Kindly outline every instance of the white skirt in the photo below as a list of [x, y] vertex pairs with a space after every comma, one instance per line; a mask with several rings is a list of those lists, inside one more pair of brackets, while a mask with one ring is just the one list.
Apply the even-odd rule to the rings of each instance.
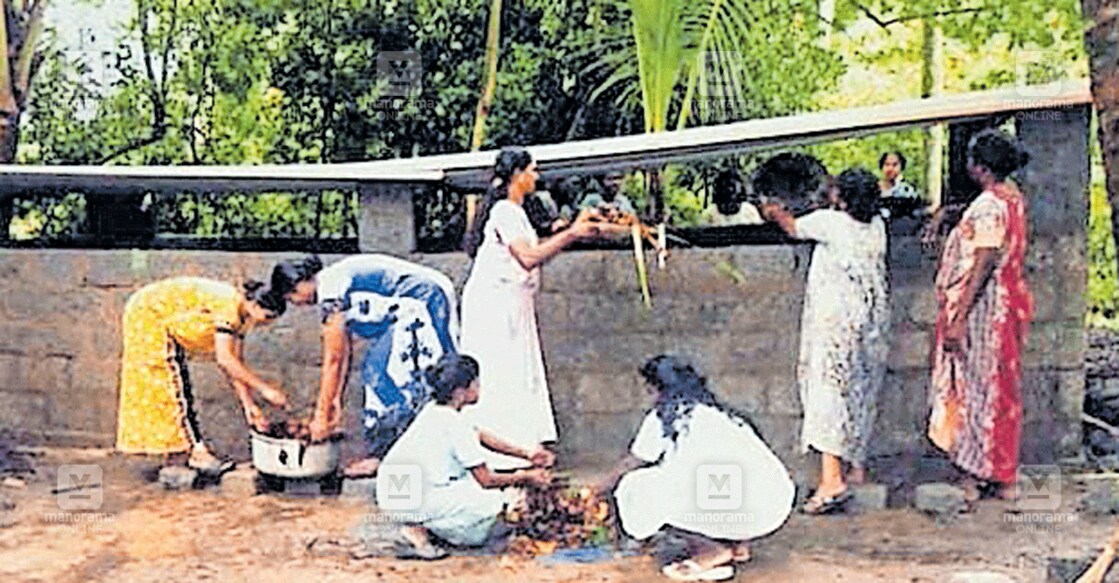
[[[556, 441], [557, 435], [554, 414], [546, 379], [535, 310], [535, 288], [525, 284], [480, 282], [472, 278], [467, 283], [463, 293], [461, 353], [476, 358], [480, 365], [480, 394], [478, 403], [466, 409], [476, 425], [513, 444], [529, 449], [541, 443]], [[487, 465], [496, 469], [511, 469], [530, 465], [527, 461], [488, 451]]]
[[[749, 540], [769, 534], [782, 526], [791, 512], [795, 496], [795, 485], [782, 463], [753, 431], [745, 428], [722, 444], [721, 452], [734, 452], [733, 465], [741, 469], [741, 505], [733, 510], [705, 509], [703, 504], [697, 500], [702, 460], [688, 456], [667, 458], [660, 464], [634, 470], [628, 473], [620, 480], [614, 492], [621, 527], [632, 537], [639, 540], [647, 539], [667, 525], [711, 538], [727, 540]], [[723, 458], [724, 464], [733, 460]]]

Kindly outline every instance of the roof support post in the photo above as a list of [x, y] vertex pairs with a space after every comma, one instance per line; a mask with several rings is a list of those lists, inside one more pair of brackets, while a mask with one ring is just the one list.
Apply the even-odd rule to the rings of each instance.
[[417, 249], [417, 230], [414, 205], [417, 186], [401, 183], [366, 183], [359, 187], [360, 217], [358, 226], [359, 248], [362, 253], [383, 253], [406, 257]]

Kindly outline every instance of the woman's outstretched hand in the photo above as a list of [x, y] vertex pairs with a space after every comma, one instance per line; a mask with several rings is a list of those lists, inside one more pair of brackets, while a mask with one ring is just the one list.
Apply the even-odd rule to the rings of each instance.
[[555, 462], [555, 454], [543, 446], [539, 446], [530, 454], [529, 459], [535, 467], [542, 468], [548, 468], [554, 466]]
[[267, 417], [261, 408], [252, 401], [243, 403], [243, 409], [246, 421], [251, 428], [258, 432], [263, 433], [267, 432], [270, 428], [270, 423]]

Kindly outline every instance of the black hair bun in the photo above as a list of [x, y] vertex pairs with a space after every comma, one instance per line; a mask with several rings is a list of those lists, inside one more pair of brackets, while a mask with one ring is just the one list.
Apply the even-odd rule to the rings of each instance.
[[303, 271], [306, 275], [308, 277], [317, 273], [323, 269], [324, 265], [320, 257], [316, 255], [310, 255], [304, 259], [301, 266]]

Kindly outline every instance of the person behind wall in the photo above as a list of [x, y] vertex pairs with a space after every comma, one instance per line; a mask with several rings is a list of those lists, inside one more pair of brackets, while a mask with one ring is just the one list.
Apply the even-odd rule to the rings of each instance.
[[907, 165], [907, 158], [900, 151], [889, 151], [881, 155], [879, 159], [879, 166], [882, 176], [879, 184], [883, 198], [919, 199], [921, 194], [905, 180], [903, 173]]
[[737, 169], [729, 169], [719, 173], [713, 182], [712, 205], [706, 210], [706, 216], [710, 225], [715, 226], [752, 225], [765, 223], [755, 206], [745, 201], [745, 187]]

